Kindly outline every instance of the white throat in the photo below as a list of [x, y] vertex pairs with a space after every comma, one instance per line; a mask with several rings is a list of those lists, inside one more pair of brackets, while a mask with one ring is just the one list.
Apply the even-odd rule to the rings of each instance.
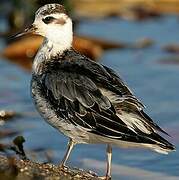
[[[63, 52], [64, 50], [68, 49], [72, 46], [73, 34], [72, 26], [72, 22], [70, 18], [66, 18], [66, 23], [63, 25], [57, 24], [48, 26], [50, 27], [46, 29], [45, 37], [47, 38], [48, 42], [48, 46], [53, 46], [53, 48], [54, 48], [52, 52], [55, 53], [57, 51]], [[61, 16], [63, 17], [62, 14]]]
[[34, 60], [33, 65], [33, 72], [35, 72], [36, 73], [41, 71], [40, 69], [43, 65], [45, 61], [50, 61], [52, 57], [54, 57], [58, 55], [63, 54], [64, 51], [70, 49], [72, 46], [73, 37], [72, 26], [72, 22], [70, 18], [68, 18], [67, 20], [66, 18], [66, 23], [63, 25], [57, 25], [55, 24], [50, 26], [45, 29], [44, 30], [41, 26], [40, 28], [42, 31], [41, 35], [45, 36], [44, 42], [43, 43], [37, 53]]

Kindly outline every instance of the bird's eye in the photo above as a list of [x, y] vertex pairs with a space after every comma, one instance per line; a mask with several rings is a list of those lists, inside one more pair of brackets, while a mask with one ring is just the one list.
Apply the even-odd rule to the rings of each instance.
[[48, 16], [43, 19], [41, 20], [46, 24], [48, 24], [52, 22], [55, 18], [51, 16]]

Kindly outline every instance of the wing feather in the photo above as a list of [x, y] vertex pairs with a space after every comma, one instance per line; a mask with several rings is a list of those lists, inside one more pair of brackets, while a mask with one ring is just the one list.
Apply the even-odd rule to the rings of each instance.
[[56, 67], [55, 65], [52, 72], [50, 69], [46, 74], [43, 81], [44, 85], [51, 97], [50, 99], [55, 103], [58, 108], [57, 109], [63, 117], [67, 119], [76, 126], [79, 126], [93, 133], [103, 135], [110, 138], [119, 139], [135, 142], [147, 142], [151, 143], [157, 142], [148, 135], [154, 135], [156, 131], [164, 131], [151, 120], [143, 111], [144, 106], [132, 93], [125, 83], [111, 69], [88, 60], [82, 58], [77, 61], [72, 61], [69, 63], [58, 62]]
[[[70, 117], [70, 121], [75, 125], [81, 126], [83, 128], [87, 128], [89, 131], [105, 135], [110, 137], [119, 138], [122, 136], [120, 135], [128, 134], [128, 136], [132, 136], [137, 135], [131, 131], [123, 121], [115, 114], [115, 110], [108, 98], [104, 96], [94, 83], [87, 77], [81, 75], [68, 73], [69, 72], [62, 72], [58, 73], [47, 73], [45, 80], [45, 86], [50, 92], [51, 96], [55, 99], [52, 103], [56, 102], [58, 106], [63, 107], [59, 109], [61, 112], [63, 108], [63, 114], [66, 118]], [[63, 79], [59, 80], [59, 77], [63, 77]]]

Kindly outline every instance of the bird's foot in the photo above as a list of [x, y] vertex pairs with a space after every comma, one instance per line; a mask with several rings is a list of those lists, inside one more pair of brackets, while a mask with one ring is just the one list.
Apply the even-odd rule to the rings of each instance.
[[69, 167], [62, 164], [61, 164], [58, 166], [60, 170], [67, 171], [68, 171]]
[[98, 179], [105, 180], [111, 180], [111, 176], [102, 176], [97, 178], [100, 178]]

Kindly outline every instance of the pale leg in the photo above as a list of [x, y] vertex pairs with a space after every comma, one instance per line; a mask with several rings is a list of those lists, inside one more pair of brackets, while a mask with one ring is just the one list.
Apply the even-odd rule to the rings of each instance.
[[73, 148], [75, 144], [72, 140], [71, 138], [68, 143], [68, 147], [64, 157], [60, 164], [60, 167], [64, 167], [66, 163], [66, 162], [68, 159]]
[[111, 167], [112, 153], [112, 149], [111, 145], [107, 145], [106, 151], [107, 155], [107, 165], [106, 176], [104, 177], [105, 176], [102, 177], [98, 177], [102, 180], [111, 180]]
[[112, 153], [112, 149], [111, 145], [107, 145], [107, 150], [106, 148], [107, 154], [107, 168], [106, 175], [106, 179], [110, 179], [111, 177], [111, 167]]

